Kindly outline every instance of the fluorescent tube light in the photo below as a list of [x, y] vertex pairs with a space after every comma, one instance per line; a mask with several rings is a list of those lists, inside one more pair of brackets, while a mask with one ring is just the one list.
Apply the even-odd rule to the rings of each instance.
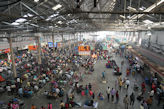
[[38, 25], [34, 24], [30, 24], [30, 25], [36, 27], [40, 27]]
[[14, 22], [12, 23], [10, 24], [12, 25], [16, 25], [14, 26], [21, 25], [17, 22]]
[[15, 22], [19, 23], [23, 23], [23, 22], [27, 21], [27, 19], [21, 18], [17, 19]]
[[34, 0], [34, 2], [39, 2], [39, 0]]
[[139, 8], [139, 10], [143, 11], [143, 10], [147, 9], [146, 8], [142, 6], [142, 7]]
[[125, 19], [125, 16], [121, 15], [120, 16], [120, 17]]
[[135, 8], [128, 6], [127, 10], [128, 9], [130, 11], [136, 12], [137, 10]]
[[58, 15], [60, 14], [53, 14], [49, 16], [46, 20], [47, 21], [51, 20], [52, 18], [57, 16]]
[[144, 20], [143, 22], [147, 24], [149, 24], [154, 23], [152, 21], [148, 20]]
[[52, 8], [54, 11], [62, 7], [63, 6], [59, 4], [57, 5], [56, 5]]
[[59, 25], [60, 24], [64, 23], [62, 21], [58, 21]]
[[27, 13], [27, 14], [22, 17], [33, 17], [33, 15], [29, 13]]
[[50, 18], [55, 17], [60, 14], [51, 14], [53, 15], [49, 16]]

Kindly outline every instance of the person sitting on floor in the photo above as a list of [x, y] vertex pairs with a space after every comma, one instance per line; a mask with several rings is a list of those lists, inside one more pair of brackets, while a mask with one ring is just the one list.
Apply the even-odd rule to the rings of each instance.
[[101, 92], [98, 94], [98, 98], [101, 100], [104, 100], [104, 97], [102, 93]]
[[94, 101], [92, 100], [86, 100], [84, 104], [84, 105], [89, 106], [93, 106]]

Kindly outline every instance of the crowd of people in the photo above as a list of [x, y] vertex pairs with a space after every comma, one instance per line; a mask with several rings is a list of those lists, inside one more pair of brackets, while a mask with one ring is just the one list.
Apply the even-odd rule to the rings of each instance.
[[[73, 89], [75, 85], [79, 81], [83, 79], [83, 75], [87, 72], [87, 73], [95, 71], [93, 66], [95, 60], [90, 57], [82, 57], [73, 53], [73, 50], [65, 49], [56, 50], [54, 54], [52, 49], [44, 48], [44, 54], [42, 54], [42, 63], [40, 66], [37, 61], [37, 57], [32, 53], [24, 52], [23, 57], [23, 58], [18, 59], [17, 58], [15, 63], [17, 68], [18, 76], [17, 78], [13, 78], [12, 74], [14, 73], [10, 70], [8, 70], [9, 74], [11, 74], [11, 78], [6, 80], [4, 85], [0, 87], [4, 89], [2, 90], [6, 90], [9, 96], [13, 95], [16, 100], [10, 100], [8, 103], [8, 108], [14, 109], [23, 108], [23, 103], [20, 105], [19, 101], [18, 103], [18, 98], [20, 99], [24, 97], [28, 98], [33, 96], [47, 84], [51, 84], [48, 90], [45, 90], [44, 94], [48, 99], [53, 98], [58, 99], [56, 98], [64, 96], [65, 91], [63, 89], [67, 86], [74, 86], [72, 87]], [[85, 69], [84, 72], [79, 72], [80, 67]], [[35, 109], [35, 105], [33, 103], [32, 108]], [[44, 109], [44, 106], [41, 106], [41, 109]], [[73, 93], [72, 93], [67, 96], [69, 96], [73, 95]], [[72, 100], [71, 103], [73, 102]]]
[[[62, 97], [66, 95], [66, 101], [61, 100], [59, 105], [61, 109], [68, 109], [72, 107], [81, 107], [83, 104], [76, 102], [75, 97], [75, 93], [76, 93], [82, 96], [88, 96], [84, 104], [85, 107], [92, 107], [97, 108], [99, 103], [98, 104], [98, 100], [104, 101], [106, 97], [108, 102], [115, 103], [116, 105], [120, 102], [123, 102], [125, 106], [125, 109], [128, 109], [129, 107], [134, 105], [137, 99], [140, 103], [140, 109], [150, 109], [156, 95], [157, 95], [158, 99], [158, 105], [160, 104], [163, 96], [163, 93], [161, 85], [157, 77], [157, 72], [150, 78], [149, 77], [149, 82], [143, 80], [142, 85], [134, 84], [134, 91], [129, 94], [127, 93], [123, 99], [123, 101], [120, 101], [120, 96], [123, 92], [120, 90], [128, 90], [131, 83], [129, 76], [135, 77], [134, 76], [143, 72], [144, 72], [144, 66], [141, 66], [133, 55], [129, 53], [126, 54], [125, 57], [121, 63], [121, 67], [126, 67], [124, 66], [125, 60], [129, 65], [126, 69], [126, 77], [121, 76], [123, 70], [119, 68], [115, 61], [109, 55], [108, 51], [97, 50], [93, 53], [97, 55], [96, 59], [89, 56], [81, 56], [74, 54], [74, 50], [67, 48], [63, 49], [59, 49], [54, 52], [54, 51], [48, 48], [44, 48], [44, 54], [42, 54], [42, 63], [40, 66], [37, 61], [37, 57], [32, 53], [25, 52], [22, 58], [16, 60], [16, 66], [18, 74], [18, 77], [9, 79], [6, 80], [4, 86], [0, 86], [5, 90], [6, 90], [9, 96], [14, 95], [14, 98], [8, 101], [7, 109], [20, 109], [20, 108], [24, 109], [24, 102], [20, 99], [24, 98], [28, 98], [32, 97], [41, 90], [48, 84], [48, 89], [44, 90], [43, 95], [48, 99], [57, 99]], [[96, 93], [93, 89], [93, 84], [89, 83], [89, 84], [84, 85], [80, 83], [85, 77], [85, 75], [92, 74], [94, 71], [94, 64], [100, 60], [105, 60], [110, 67], [120, 74], [115, 82], [115, 87], [108, 86], [106, 90], [106, 95], [102, 92]], [[45, 105], [39, 107], [34, 104], [31, 105], [31, 109], [53, 109], [52, 103], [48, 103], [46, 107]], [[106, 72], [105, 70], [101, 73], [103, 82], [106, 78]], [[11, 70], [8, 70], [8, 75], [12, 75]], [[134, 95], [135, 91], [139, 91], [138, 95]], [[144, 96], [145, 93], [148, 93], [148, 96]], [[120, 52], [117, 50], [116, 55]], [[65, 90], [69, 88], [69, 91]], [[123, 56], [123, 53], [120, 54]]]

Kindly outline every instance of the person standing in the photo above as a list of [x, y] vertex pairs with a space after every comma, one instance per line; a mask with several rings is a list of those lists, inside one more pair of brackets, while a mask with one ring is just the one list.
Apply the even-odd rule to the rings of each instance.
[[33, 104], [32, 103], [31, 109], [36, 109], [36, 106]]
[[42, 105], [40, 109], [45, 109], [44, 105], [43, 107]]
[[95, 94], [93, 92], [92, 97], [94, 101], [95, 98]]
[[121, 88], [123, 84], [122, 80], [120, 80], [119, 83], [119, 88], [121, 92]]
[[110, 95], [110, 87], [108, 87], [106, 91], [108, 100], [109, 103]]
[[116, 94], [116, 105], [118, 103], [119, 99], [119, 94], [117, 89]]
[[146, 87], [145, 82], [141, 82], [143, 83], [141, 84], [142, 90], [140, 90], [144, 93], [146, 91]]
[[128, 91], [128, 89], [130, 84], [130, 80], [128, 78], [125, 83], [127, 87], [126, 87]]
[[102, 74], [102, 78], [105, 79], [105, 71], [103, 71]]
[[52, 104], [50, 103], [48, 103], [48, 108], [46, 109], [52, 109]]
[[65, 104], [61, 99], [60, 108], [63, 109], [64, 109]]
[[11, 87], [12, 86], [8, 85], [7, 84], [6, 89], [8, 93], [8, 95], [11, 95]]
[[158, 96], [158, 101], [157, 105], [159, 106], [161, 104], [162, 94], [161, 92]]
[[85, 95], [88, 95], [89, 92], [88, 85], [86, 85], [85, 90]]
[[128, 109], [129, 101], [128, 95], [126, 95], [123, 100], [123, 102], [125, 105], [125, 109]]
[[149, 109], [148, 106], [148, 105], [144, 99], [143, 104], [144, 109]]
[[112, 103], [114, 101], [115, 89], [113, 87], [111, 91], [110, 91], [112, 99]]
[[143, 103], [141, 103], [140, 108], [140, 109], [144, 109]]
[[133, 107], [135, 100], [135, 96], [133, 92], [132, 93], [130, 96], [130, 105], [132, 105]]
[[90, 91], [91, 89], [92, 91], [92, 86], [90, 82], [88, 86]]

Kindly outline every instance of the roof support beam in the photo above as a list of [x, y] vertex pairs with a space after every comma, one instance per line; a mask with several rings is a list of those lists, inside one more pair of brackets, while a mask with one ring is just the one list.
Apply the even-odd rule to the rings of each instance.
[[[164, 14], [164, 12], [134, 12], [124, 11], [126, 12], [122, 11], [75, 11], [73, 12], [68, 12], [67, 15], [68, 13], [73, 14]], [[67, 13], [62, 13], [65, 14]]]
[[38, 16], [39, 16], [43, 19], [45, 18], [41, 16], [35, 11], [27, 5], [25, 3], [21, 2], [20, 3], [32, 12]]
[[[145, 10], [142, 12], [150, 12], [154, 9], [158, 7], [164, 3], [164, 0], [161, 0], [151, 6], [149, 7]], [[137, 16], [138, 15], [134, 15], [129, 19], [138, 19], [144, 16], [144, 14], [139, 15]], [[160, 13], [163, 14], [164, 12]]]

